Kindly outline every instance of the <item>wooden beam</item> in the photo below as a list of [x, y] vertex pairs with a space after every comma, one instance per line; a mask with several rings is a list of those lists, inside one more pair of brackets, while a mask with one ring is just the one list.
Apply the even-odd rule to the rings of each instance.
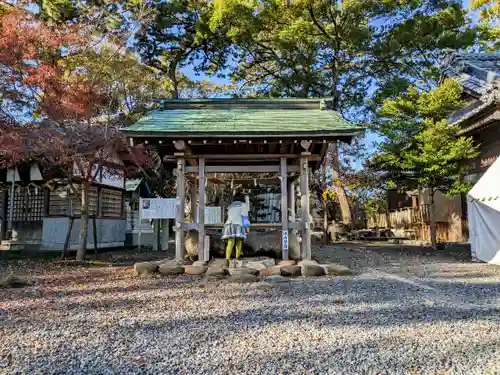
[[181, 140], [175, 140], [177, 141], [173, 141], [174, 146], [176, 150], [181, 151], [185, 151], [187, 145], [186, 145], [185, 141]]
[[[219, 166], [205, 166], [205, 173], [280, 173], [280, 165], [255, 165], [251, 166], [243, 165], [221, 165]], [[287, 168], [288, 173], [296, 173], [300, 171], [300, 166], [296, 165], [288, 165]], [[185, 173], [199, 173], [199, 168], [197, 167], [185, 167]]]
[[205, 251], [204, 253], [205, 235], [204, 217], [205, 209], [205, 159], [201, 158], [199, 160], [199, 189], [198, 222], [198, 260], [204, 261], [208, 261], [210, 259], [204, 259]]
[[184, 152], [186, 158], [191, 166], [197, 166], [197, 162], [196, 158], [190, 158], [188, 157], [193, 155], [193, 153], [191, 148], [185, 141], [181, 140], [176, 140], [174, 141], [173, 141], [175, 149], [179, 151]]
[[[185, 157], [187, 159], [197, 159], [202, 158], [206, 159], [231, 160], [239, 160], [256, 159], [267, 160], [271, 159], [276, 160], [281, 160], [282, 156], [288, 159], [293, 159], [300, 158], [301, 154], [287, 153], [280, 154], [272, 153], [267, 154], [255, 153], [251, 153], [247, 154], [186, 154]], [[321, 156], [322, 155], [316, 154], [309, 156], [309, 160], [312, 161], [320, 160]], [[169, 158], [170, 156], [165, 155], [165, 158]], [[176, 155], [172, 156], [172, 158]]]
[[[282, 227], [282, 223], [258, 223], [254, 224], [250, 224], [250, 229], [281, 229]], [[223, 228], [225, 224], [205, 224], [205, 228]]]
[[290, 222], [295, 222], [296, 211], [295, 207], [296, 203], [295, 198], [295, 193], [296, 187], [294, 182], [290, 181], [288, 184], [288, 199], [289, 199], [288, 203]]
[[184, 223], [184, 228], [186, 231], [190, 231], [193, 230], [198, 231], [199, 227], [197, 223]]
[[300, 144], [303, 149], [307, 151], [311, 145], [312, 143], [312, 141], [308, 140], [301, 140]]
[[195, 180], [191, 182], [190, 200], [191, 218], [191, 223], [196, 223], [197, 201], [197, 180]]
[[310, 214], [309, 195], [308, 156], [304, 155], [300, 160], [300, 179], [301, 201], [301, 221], [303, 225], [302, 230], [301, 255], [303, 259], [310, 260], [311, 258], [311, 241], [310, 220], [309, 218]]
[[289, 240], [288, 233], [288, 210], [287, 206], [288, 202], [288, 197], [287, 190], [288, 192], [287, 179], [287, 161], [286, 157], [282, 157], [280, 165], [281, 173], [280, 180], [281, 178], [281, 208], [282, 230], [282, 256], [284, 260], [288, 259]]
[[185, 196], [185, 159], [180, 157], [177, 161], [177, 178], [176, 217], [176, 221], [175, 228], [176, 226], [175, 239], [175, 249], [176, 259], [182, 261], [184, 260], [185, 251], [184, 242], [184, 218]]

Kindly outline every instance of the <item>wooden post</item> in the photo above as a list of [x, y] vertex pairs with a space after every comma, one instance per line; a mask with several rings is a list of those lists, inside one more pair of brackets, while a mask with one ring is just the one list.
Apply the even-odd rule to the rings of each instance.
[[93, 233], [93, 238], [95, 255], [97, 256], [98, 252], [98, 242], [97, 229], [96, 216], [94, 216], [92, 217]]
[[185, 167], [185, 160], [183, 157], [179, 157], [177, 161], [177, 176], [176, 219], [175, 230], [176, 228], [175, 237], [175, 252], [177, 260], [184, 260], [185, 253], [184, 240], [184, 230], [185, 196], [185, 175], [184, 171]]
[[153, 222], [153, 251], [159, 251], [160, 249], [160, 233], [161, 223], [161, 219], [154, 219]]
[[168, 219], [163, 219], [162, 222], [162, 230], [161, 249], [162, 251], [166, 251], [168, 250], [169, 240], [169, 232], [170, 220]]
[[197, 214], [196, 216], [197, 208], [197, 191], [196, 180], [192, 180], [194, 181], [191, 184], [191, 192], [190, 196], [191, 202], [190, 201], [191, 211], [191, 223], [196, 223], [197, 221]]
[[309, 194], [308, 163], [307, 156], [302, 155], [300, 159], [300, 179], [301, 201], [301, 213], [302, 231], [301, 254], [302, 258], [307, 260], [311, 260], [311, 242], [310, 221], [309, 217], [310, 215]]
[[142, 221], [141, 212], [142, 202], [142, 198], [139, 198], [139, 202], [138, 221], [138, 248], [139, 252], [141, 250], [142, 242]]
[[198, 221], [198, 260], [204, 261], [208, 261], [209, 259], [205, 259], [205, 253], [204, 249], [205, 239], [204, 216], [205, 210], [205, 159], [200, 157], [199, 162], [199, 192]]
[[289, 239], [288, 232], [288, 207], [287, 174], [287, 160], [284, 156], [281, 159], [281, 174], [280, 178], [281, 182], [281, 210], [282, 232], [282, 257], [284, 260], [288, 260]]
[[295, 200], [296, 194], [295, 196], [296, 190], [295, 183], [292, 182], [288, 183], [288, 200], [289, 198], [288, 205], [290, 221], [295, 222], [296, 213], [296, 209], [295, 207], [296, 203]]
[[71, 216], [69, 218], [69, 226], [68, 231], [67, 231], [64, 245], [61, 256], [61, 259], [64, 259], [65, 257], [66, 252], [68, 249], [70, 241], [71, 235], [72, 230], [74, 222], [74, 218], [75, 217]]

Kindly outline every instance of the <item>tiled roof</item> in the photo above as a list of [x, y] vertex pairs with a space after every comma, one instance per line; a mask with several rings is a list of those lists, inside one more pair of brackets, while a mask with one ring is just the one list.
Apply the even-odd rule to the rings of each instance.
[[208, 99], [206, 100], [168, 100], [163, 103], [163, 108], [149, 112], [135, 124], [122, 130], [126, 133], [132, 134], [149, 133], [167, 135], [179, 134], [188, 136], [233, 135], [245, 134], [257, 136], [261, 135], [284, 134], [319, 134], [327, 136], [353, 136], [363, 133], [363, 128], [355, 126], [342, 118], [337, 112], [325, 109], [328, 104], [319, 99]]
[[494, 87], [500, 85], [500, 53], [461, 53], [455, 52], [450, 54], [443, 60], [442, 65], [445, 75], [455, 79], [467, 90], [476, 95], [482, 95]]
[[[442, 65], [445, 74], [460, 83], [466, 92], [476, 97], [477, 99], [464, 108], [454, 112], [448, 119], [449, 124], [458, 124], [462, 123], [466, 120], [478, 115], [500, 103], [500, 53], [489, 54], [483, 53], [461, 53], [453, 52], [444, 59]], [[466, 128], [470, 130], [476, 127]]]

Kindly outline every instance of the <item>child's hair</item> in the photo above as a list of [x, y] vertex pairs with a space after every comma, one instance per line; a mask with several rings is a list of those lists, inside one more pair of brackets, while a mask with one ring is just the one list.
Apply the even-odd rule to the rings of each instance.
[[240, 192], [236, 192], [233, 196], [233, 202], [237, 202], [235, 201], [241, 202], [245, 202], [246, 200], [245, 201], [245, 196]]

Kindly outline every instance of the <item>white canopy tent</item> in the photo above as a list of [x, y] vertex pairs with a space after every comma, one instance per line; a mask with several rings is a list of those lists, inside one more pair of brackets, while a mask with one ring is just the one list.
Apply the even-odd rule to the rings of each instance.
[[478, 260], [494, 264], [500, 264], [500, 158], [498, 158], [489, 168], [467, 195], [468, 211], [468, 220], [472, 257]]

